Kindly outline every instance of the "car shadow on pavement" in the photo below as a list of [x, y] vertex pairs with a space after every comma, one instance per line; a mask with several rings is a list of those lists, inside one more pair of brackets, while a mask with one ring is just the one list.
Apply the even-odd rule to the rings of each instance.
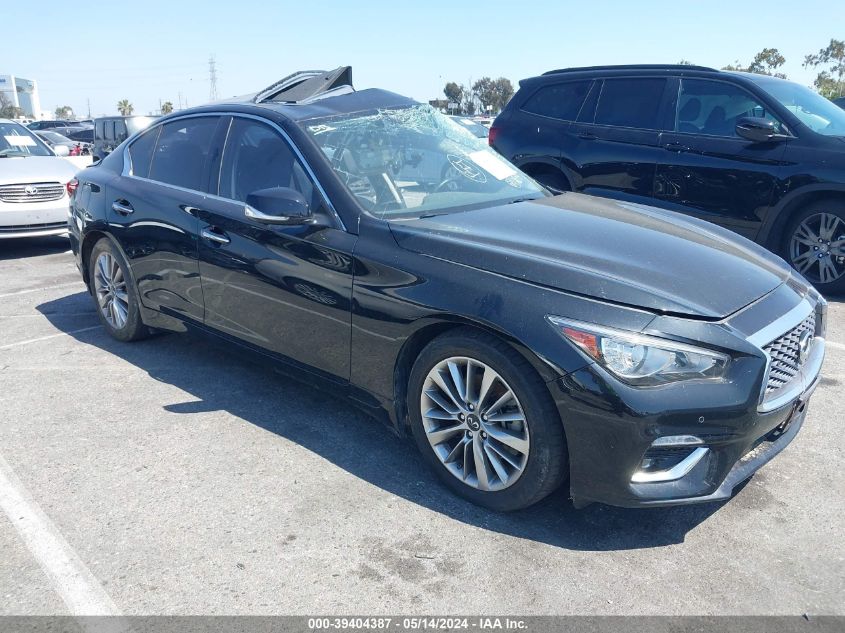
[[70, 243], [67, 237], [62, 236], [36, 238], [0, 240], [0, 261], [5, 260], [21, 259], [31, 257], [64, 253], [70, 249]]
[[[529, 509], [507, 514], [493, 512], [468, 503], [448, 492], [428, 469], [410, 438], [399, 438], [378, 421], [355, 408], [347, 399], [337, 397], [274, 371], [267, 363], [232, 345], [197, 334], [163, 334], [142, 342], [126, 344], [113, 340], [101, 328], [80, 332], [75, 331], [98, 322], [90, 296], [82, 292], [44, 303], [36, 307], [53, 325], [83, 343], [113, 354], [147, 372], [152, 379], [178, 387], [194, 398], [164, 407], [169, 413], [195, 413], [221, 410], [305, 447], [351, 474], [390, 493], [462, 522], [488, 530], [572, 550], [600, 551], [648, 548], [683, 542], [686, 534], [725, 504], [720, 503], [653, 509], [622, 509], [597, 504], [575, 511], [563, 489]], [[79, 315], [90, 311], [90, 323], [80, 323]]]

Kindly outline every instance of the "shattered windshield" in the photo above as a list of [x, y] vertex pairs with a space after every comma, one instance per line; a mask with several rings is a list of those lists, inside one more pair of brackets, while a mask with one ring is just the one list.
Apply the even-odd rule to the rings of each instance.
[[425, 216], [452, 212], [480, 206], [542, 197], [548, 195], [541, 187], [488, 147], [485, 139], [478, 138], [465, 128], [426, 104], [414, 106], [343, 115], [305, 121], [303, 127], [322, 149], [337, 175], [363, 208], [378, 217], [389, 219]]

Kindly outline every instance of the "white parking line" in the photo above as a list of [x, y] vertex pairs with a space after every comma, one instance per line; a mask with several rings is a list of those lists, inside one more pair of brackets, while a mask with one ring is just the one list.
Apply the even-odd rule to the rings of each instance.
[[838, 350], [845, 350], [845, 344], [835, 342], [827, 341], [826, 342], [826, 346], [831, 347]]
[[21, 341], [0, 346], [0, 350], [4, 350], [50, 339], [58, 337], [67, 336], [97, 329], [103, 326], [97, 325], [67, 332], [61, 332], [54, 334], [27, 340]]
[[62, 536], [55, 526], [32, 498], [4, 458], [0, 454], [0, 506], [16, 528], [29, 550], [44, 570], [72, 615], [76, 616], [91, 615], [120, 615], [118, 608], [94, 576]]
[[21, 290], [4, 294], [0, 294], [0, 298], [4, 298], [49, 290], [64, 288], [72, 286], [84, 285], [81, 279], [79, 281], [62, 284], [40, 288]]

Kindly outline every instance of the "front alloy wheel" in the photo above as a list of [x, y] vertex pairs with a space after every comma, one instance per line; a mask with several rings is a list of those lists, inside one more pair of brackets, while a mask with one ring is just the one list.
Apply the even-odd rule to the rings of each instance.
[[568, 451], [559, 412], [546, 385], [531, 362], [507, 343], [491, 334], [468, 327], [458, 327], [434, 338], [419, 353], [409, 374], [407, 407], [413, 436], [423, 457], [447, 488], [474, 503], [499, 511], [511, 511], [530, 506], [548, 495], [561, 485], [568, 472]]
[[483, 362], [467, 357], [454, 357], [443, 360], [430, 370], [425, 380], [420, 400], [420, 409], [426, 436], [437, 457], [451, 474], [469, 486], [484, 491], [498, 491], [513, 485], [523, 473], [530, 451], [529, 430], [525, 414], [512, 389], [499, 374]]
[[816, 212], [802, 219], [793, 230], [789, 245], [789, 259], [794, 268], [814, 284], [832, 284], [845, 277], [845, 220], [835, 214], [826, 212]]

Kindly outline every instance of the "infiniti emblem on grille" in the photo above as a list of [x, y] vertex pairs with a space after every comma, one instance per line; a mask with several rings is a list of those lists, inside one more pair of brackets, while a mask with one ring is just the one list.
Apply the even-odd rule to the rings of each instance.
[[809, 330], [805, 330], [799, 337], [799, 359], [802, 365], [805, 362], [809, 354], [810, 349], [810, 345], [812, 338], [812, 334]]
[[34, 195], [38, 192], [38, 188], [37, 187], [32, 185], [27, 185], [24, 190], [27, 195]]

